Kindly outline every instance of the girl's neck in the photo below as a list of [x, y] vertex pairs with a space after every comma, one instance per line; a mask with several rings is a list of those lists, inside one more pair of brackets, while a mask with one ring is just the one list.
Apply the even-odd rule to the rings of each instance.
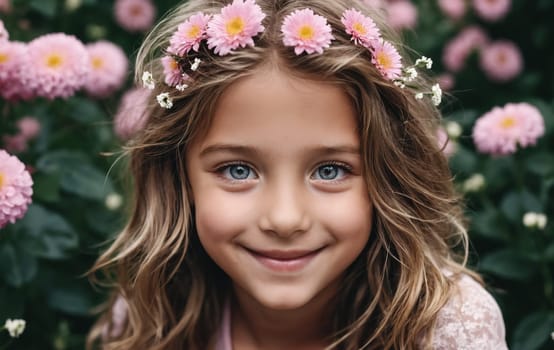
[[235, 287], [235, 291], [232, 301], [232, 316], [231, 329], [233, 350], [239, 350], [262, 349], [267, 350], [280, 349], [303, 350], [322, 350], [329, 344], [328, 340], [332, 330], [332, 300], [337, 288], [328, 288], [322, 292], [315, 298], [300, 308], [292, 310], [273, 310], [264, 307]]

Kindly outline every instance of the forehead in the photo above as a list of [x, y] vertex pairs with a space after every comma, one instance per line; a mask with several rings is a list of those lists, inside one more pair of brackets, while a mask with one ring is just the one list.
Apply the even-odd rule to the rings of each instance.
[[257, 70], [250, 75], [232, 84], [218, 100], [210, 126], [200, 143], [205, 145], [213, 142], [230, 143], [234, 142], [251, 143], [261, 147], [277, 146], [283, 149], [292, 142], [299, 147], [320, 143], [321, 145], [341, 143], [358, 147], [357, 119], [350, 98], [341, 86], [319, 81], [300, 78], [289, 74], [275, 67], [265, 67]]

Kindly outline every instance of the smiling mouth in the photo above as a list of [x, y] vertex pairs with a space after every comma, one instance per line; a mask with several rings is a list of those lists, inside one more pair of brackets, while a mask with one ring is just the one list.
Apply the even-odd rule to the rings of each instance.
[[280, 272], [296, 272], [301, 270], [311, 262], [324, 248], [320, 248], [315, 250], [291, 250], [287, 251], [277, 250], [254, 250], [247, 248], [245, 248], [252, 257], [263, 266], [273, 271]]

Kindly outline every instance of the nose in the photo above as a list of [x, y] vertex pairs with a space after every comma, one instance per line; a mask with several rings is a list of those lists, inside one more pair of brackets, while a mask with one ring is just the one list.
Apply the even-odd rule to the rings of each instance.
[[287, 182], [283, 181], [279, 184], [268, 188], [264, 196], [262, 212], [259, 221], [259, 226], [262, 231], [276, 235], [283, 238], [289, 238], [295, 235], [308, 231], [312, 224], [312, 220], [309, 214], [309, 193], [300, 186]]

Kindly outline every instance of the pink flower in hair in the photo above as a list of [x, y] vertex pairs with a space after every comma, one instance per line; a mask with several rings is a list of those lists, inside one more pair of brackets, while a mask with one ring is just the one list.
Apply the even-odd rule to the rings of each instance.
[[114, 7], [115, 17], [117, 23], [126, 30], [132, 32], [139, 32], [148, 30], [153, 25], [156, 13], [156, 8], [150, 0], [116, 0]]
[[28, 206], [32, 201], [31, 197], [33, 193], [32, 185], [33, 181], [29, 173], [26, 169], [24, 164], [15, 156], [9, 154], [4, 150], [0, 149], [0, 229], [4, 227], [9, 223], [13, 223], [24, 216], [28, 208]]
[[0, 42], [5, 41], [7, 41], [9, 38], [9, 34], [6, 29], [2, 20], [0, 20]]
[[85, 89], [91, 96], [98, 97], [107, 97], [121, 87], [125, 81], [128, 71], [128, 60], [126, 54], [119, 46], [107, 41], [100, 41], [86, 46], [90, 59], [90, 72], [85, 84]]
[[170, 44], [168, 52], [181, 56], [186, 55], [191, 49], [195, 51], [199, 50], [200, 43], [202, 40], [207, 38], [206, 30], [211, 17], [210, 15], [206, 15], [200, 12], [193, 15], [185, 21], [180, 24], [170, 39]]
[[520, 147], [525, 147], [536, 144], [538, 138], [544, 134], [545, 130], [544, 120], [539, 110], [535, 107], [527, 103], [509, 103], [502, 107], [495, 107], [477, 120], [473, 130], [473, 139], [476, 146], [480, 152], [494, 155], [505, 155], [515, 153], [518, 143]]
[[401, 56], [393, 45], [387, 41], [381, 40], [374, 43], [372, 53], [372, 62], [378, 69], [384, 77], [390, 80], [397, 78], [401, 75], [402, 66], [401, 61]]
[[477, 14], [482, 18], [488, 21], [495, 21], [499, 20], [505, 16], [509, 12], [511, 5], [511, 0], [473, 0], [473, 6]]
[[523, 69], [523, 59], [520, 50], [513, 42], [503, 40], [492, 43], [482, 49], [480, 60], [480, 64], [485, 73], [490, 80], [500, 82], [505, 82], [514, 78], [520, 74]]
[[239, 47], [254, 46], [253, 37], [265, 29], [261, 22], [266, 16], [262, 11], [260, 7], [252, 0], [234, 0], [233, 3], [223, 7], [220, 13], [216, 15], [209, 21], [207, 30], [208, 40], [207, 42], [210, 49], [214, 48], [214, 52], [222, 56], [229, 54], [233, 50]]
[[380, 32], [375, 23], [372, 19], [364, 15], [356, 9], [347, 9], [342, 16], [341, 21], [345, 27], [346, 33], [351, 35], [353, 40], [356, 45], [360, 44], [365, 47], [370, 48], [370, 41], [376, 40], [380, 38]]
[[296, 55], [300, 55], [304, 51], [309, 54], [316, 52], [321, 54], [324, 49], [329, 47], [333, 39], [331, 26], [327, 22], [326, 18], [316, 14], [310, 9], [297, 10], [286, 16], [281, 27], [281, 31], [283, 35], [283, 42], [285, 46], [294, 46]]
[[186, 74], [181, 72], [178, 62], [171, 56], [167, 55], [161, 59], [164, 74], [165, 78], [164, 80], [167, 85], [174, 87], [178, 85], [184, 84], [189, 78]]
[[438, 0], [438, 5], [441, 11], [449, 17], [454, 20], [458, 20], [462, 18], [465, 14], [467, 9], [466, 8], [466, 0]]
[[391, 2], [386, 5], [386, 9], [388, 21], [392, 28], [399, 30], [406, 29], [410, 29], [415, 27], [417, 23], [418, 13], [417, 9], [414, 4], [408, 1], [404, 0], [396, 0], [398, 1]]

